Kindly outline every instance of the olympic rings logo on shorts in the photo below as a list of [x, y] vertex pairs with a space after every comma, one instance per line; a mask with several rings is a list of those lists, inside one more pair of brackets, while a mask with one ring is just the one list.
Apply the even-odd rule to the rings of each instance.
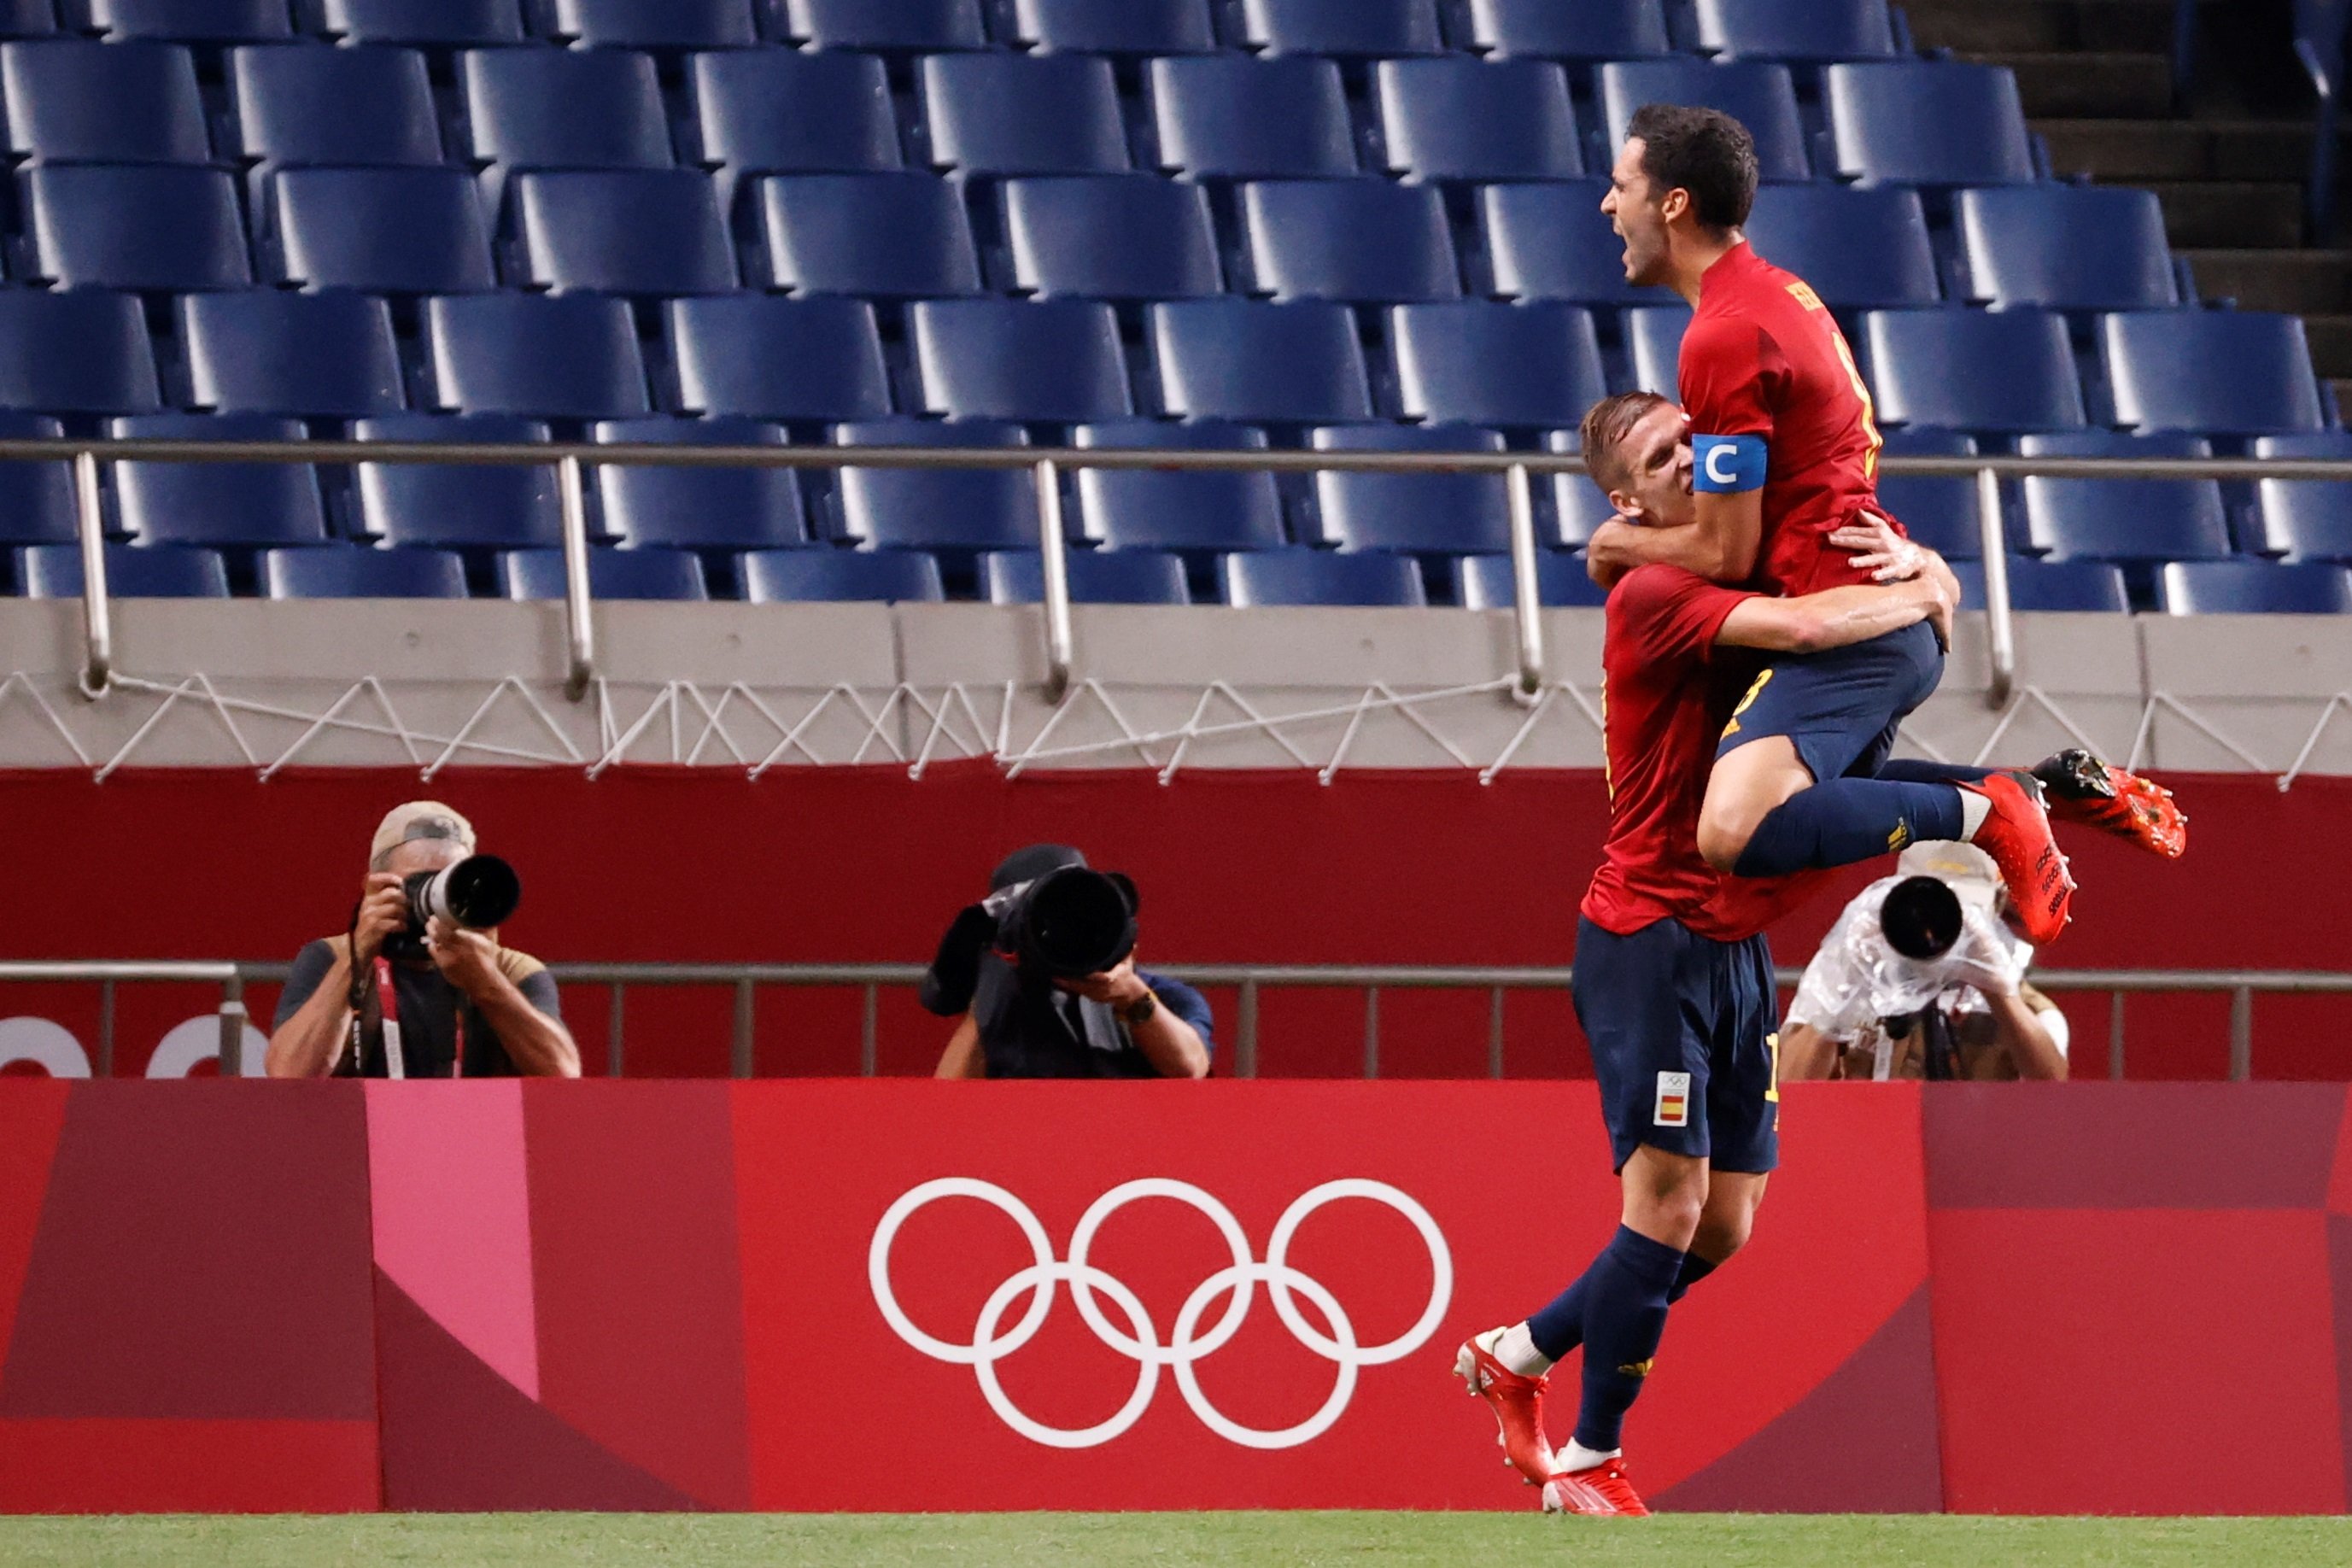
[[[1397, 1361], [1427, 1342], [1450, 1303], [1453, 1278], [1450, 1252], [1440, 1228], [1420, 1203], [1391, 1185], [1366, 1179], [1334, 1179], [1295, 1199], [1275, 1226], [1264, 1262], [1255, 1260], [1239, 1223], [1223, 1204], [1192, 1184], [1157, 1177], [1130, 1181], [1108, 1191], [1086, 1210], [1071, 1236], [1067, 1261], [1056, 1260], [1044, 1227], [1024, 1202], [1000, 1186], [972, 1178], [949, 1177], [923, 1183], [893, 1202], [876, 1228], [869, 1248], [869, 1282], [875, 1300], [893, 1330], [911, 1347], [939, 1361], [971, 1366], [990, 1407], [1013, 1430], [1041, 1445], [1076, 1450], [1108, 1443], [1130, 1429], [1150, 1407], [1162, 1368], [1171, 1369], [1186, 1403], [1206, 1426], [1234, 1444], [1269, 1451], [1305, 1445], [1331, 1428], [1349, 1403], [1360, 1369]], [[999, 1284], [982, 1307], [969, 1344], [941, 1341], [918, 1328], [898, 1303], [889, 1276], [890, 1251], [898, 1230], [916, 1211], [949, 1196], [988, 1203], [1012, 1219], [1032, 1248], [1034, 1261]], [[1314, 1211], [1346, 1198], [1385, 1205], [1415, 1226], [1427, 1250], [1433, 1274], [1429, 1300], [1419, 1318], [1403, 1333], [1380, 1345], [1360, 1345], [1349, 1316], [1328, 1287], [1286, 1261], [1297, 1228]], [[1066, 1284], [1081, 1317], [1101, 1342], [1139, 1363], [1136, 1385], [1118, 1412], [1095, 1426], [1074, 1429], [1046, 1426], [1017, 1408], [998, 1382], [997, 1364], [1035, 1336], [1053, 1307], [1056, 1283]], [[1164, 1344], [1143, 1303], [1123, 1281], [1089, 1263], [1089, 1250], [1103, 1222], [1129, 1204], [1155, 1196], [1182, 1203], [1208, 1218], [1226, 1242], [1233, 1262], [1211, 1274], [1187, 1298]], [[1237, 1334], [1262, 1284], [1278, 1318], [1301, 1345], [1338, 1367], [1332, 1392], [1313, 1414], [1295, 1426], [1271, 1430], [1250, 1427], [1226, 1417], [1202, 1393], [1194, 1368]], [[1009, 1330], [1003, 1328], [1007, 1313], [1025, 1291], [1029, 1302]], [[1108, 1299], [1127, 1324], [1123, 1331], [1103, 1310], [1097, 1294]], [[1325, 1325], [1310, 1323], [1295, 1298], [1304, 1296]], [[1202, 1323], [1221, 1296], [1227, 1305], [1204, 1332]]]

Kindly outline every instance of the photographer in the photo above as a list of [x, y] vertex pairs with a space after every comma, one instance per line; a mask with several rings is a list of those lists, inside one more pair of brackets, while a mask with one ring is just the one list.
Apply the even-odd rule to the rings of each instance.
[[1896, 874], [1865, 888], [1842, 913], [1805, 973], [1782, 1027], [1780, 1062], [1780, 1080], [1921, 1079], [1973, 1080], [2062, 1079], [2067, 1077], [2068, 1021], [2049, 998], [2022, 982], [2034, 950], [2000, 921], [2006, 896], [1990, 858], [1967, 843], [1930, 842], [1912, 846], [1899, 858]]
[[[539, 960], [498, 943], [494, 930], [478, 929], [510, 910], [520, 889], [502, 862], [475, 858], [475, 833], [466, 819], [439, 803], [420, 800], [394, 808], [375, 831], [366, 879], [346, 934], [312, 941], [300, 951], [280, 998], [266, 1060], [270, 1077], [354, 1076], [424, 1078], [529, 1076], [579, 1077], [580, 1053], [561, 1019], [554, 980]], [[477, 872], [473, 882], [433, 876], [454, 867]], [[420, 899], [425, 908], [448, 910], [420, 920]], [[481, 908], [499, 911], [484, 921]]]
[[1203, 1078], [1210, 1072], [1211, 1016], [1204, 998], [1189, 985], [1136, 969], [1133, 958], [1137, 894], [1125, 876], [1093, 872], [1076, 848], [1041, 844], [1015, 852], [995, 868], [989, 899], [959, 913], [922, 984], [922, 1005], [941, 1017], [963, 1015], [936, 1068], [939, 1078]]

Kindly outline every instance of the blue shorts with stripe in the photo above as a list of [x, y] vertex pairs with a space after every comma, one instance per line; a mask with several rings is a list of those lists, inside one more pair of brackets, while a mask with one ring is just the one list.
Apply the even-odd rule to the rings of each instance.
[[1717, 757], [1754, 740], [1777, 734], [1789, 737], [1816, 783], [1850, 775], [1873, 776], [1890, 756], [1901, 721], [1930, 697], [1940, 680], [1945, 657], [1932, 628], [1924, 623], [1847, 647], [1818, 654], [1778, 657], [1756, 677], [1718, 742]]

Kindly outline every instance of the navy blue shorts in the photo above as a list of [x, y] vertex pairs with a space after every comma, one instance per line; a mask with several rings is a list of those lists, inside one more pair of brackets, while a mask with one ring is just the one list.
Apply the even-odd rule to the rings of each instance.
[[1945, 658], [1931, 627], [1923, 623], [1861, 643], [1819, 654], [1779, 657], [1755, 679], [1718, 742], [1717, 757], [1755, 739], [1776, 735], [1789, 736], [1816, 783], [1850, 775], [1873, 776], [1890, 756], [1901, 721], [1930, 697], [1940, 679]]
[[1778, 1164], [1777, 995], [1769, 945], [1762, 933], [1738, 942], [1720, 942], [1694, 934], [1675, 921], [1661, 920], [1629, 936], [1615, 935], [1587, 919], [1580, 921], [1573, 963], [1573, 999], [1594, 1063], [1616, 1169], [1622, 1169], [1639, 1144], [1709, 1161], [1715, 1170], [1749, 1173], [1769, 1173]]

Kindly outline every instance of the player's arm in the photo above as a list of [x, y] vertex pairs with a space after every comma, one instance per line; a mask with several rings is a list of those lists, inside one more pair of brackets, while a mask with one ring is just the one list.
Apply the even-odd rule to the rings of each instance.
[[1696, 522], [1668, 527], [1607, 526], [1596, 531], [1588, 548], [1588, 568], [1605, 585], [1640, 564], [1673, 565], [1716, 583], [1743, 583], [1752, 574], [1760, 547], [1762, 519], [1761, 491], [1711, 493], [1700, 488], [1695, 495]]
[[1756, 571], [1764, 532], [1762, 493], [1768, 477], [1779, 352], [1753, 324], [1736, 320], [1712, 319], [1693, 323], [1681, 347], [1679, 381], [1685, 412], [1690, 422], [1696, 521], [1669, 529], [1614, 530], [1609, 545], [1628, 554], [1632, 562], [1674, 564], [1714, 582], [1745, 584]]
[[1816, 653], [1858, 643], [1931, 619], [1948, 624], [1952, 603], [1942, 583], [1931, 574], [1906, 582], [1882, 585], [1846, 585], [1790, 600], [1750, 595], [1731, 611], [1716, 636], [1718, 645], [1803, 654]]

